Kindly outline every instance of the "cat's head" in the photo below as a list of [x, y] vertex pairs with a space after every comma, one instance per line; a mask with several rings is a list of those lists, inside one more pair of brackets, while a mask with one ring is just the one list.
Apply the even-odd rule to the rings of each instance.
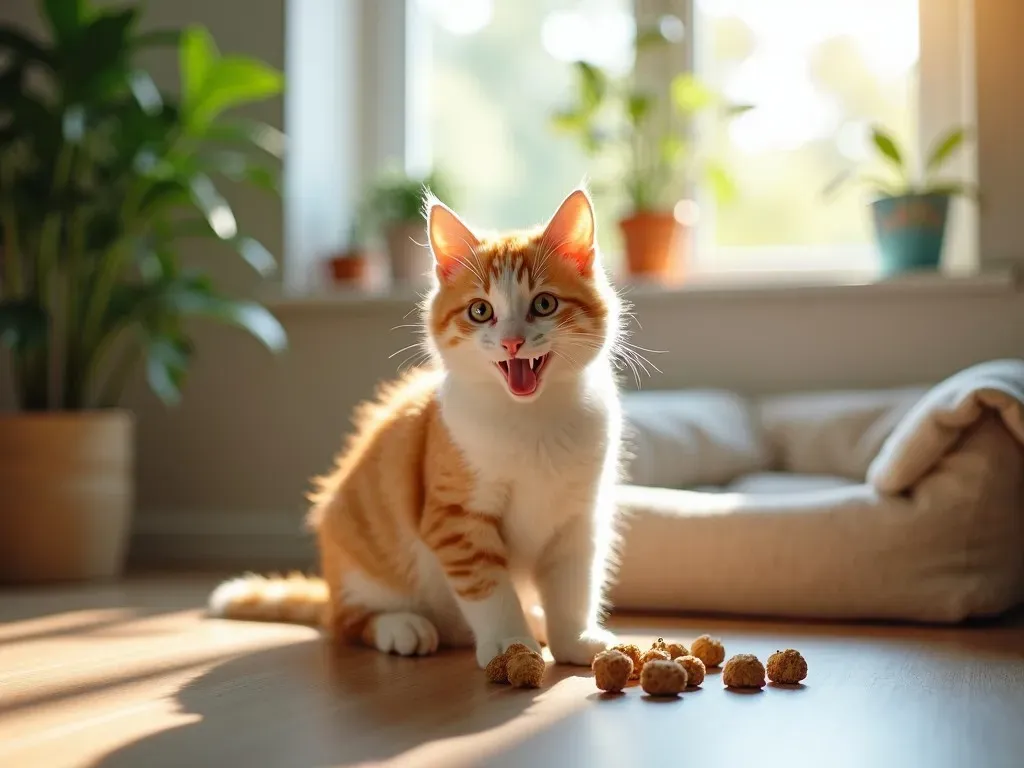
[[518, 402], [527, 402], [540, 396], [546, 385], [579, 376], [596, 359], [606, 354], [618, 327], [618, 300], [597, 260], [594, 210], [586, 191], [577, 188], [562, 203], [547, 224], [533, 231], [487, 235], [474, 231], [441, 202], [431, 198], [427, 204], [428, 237], [435, 264], [435, 284], [426, 302], [426, 330], [433, 350], [453, 376], [501, 389]]

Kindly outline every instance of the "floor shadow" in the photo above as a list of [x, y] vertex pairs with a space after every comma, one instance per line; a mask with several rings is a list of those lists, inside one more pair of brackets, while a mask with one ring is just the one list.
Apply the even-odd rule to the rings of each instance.
[[320, 639], [311, 640], [236, 657], [218, 665], [184, 686], [175, 697], [182, 713], [200, 716], [198, 720], [149, 735], [111, 752], [93, 764], [94, 768], [127, 768], [196, 765], [252, 765], [255, 754], [261, 767], [318, 768], [387, 760], [429, 743], [494, 729], [522, 714], [551, 686], [569, 673], [550, 666], [542, 690], [524, 690], [486, 683], [468, 651], [453, 652], [465, 656], [465, 673], [449, 679], [444, 690], [426, 690], [421, 679], [439, 677], [432, 664], [452, 665], [446, 654], [420, 659], [403, 659], [363, 649], [332, 649]]

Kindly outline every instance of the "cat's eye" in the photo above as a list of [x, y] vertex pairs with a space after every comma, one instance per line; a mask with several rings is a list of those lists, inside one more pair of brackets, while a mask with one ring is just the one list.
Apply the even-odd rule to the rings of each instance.
[[494, 314], [492, 306], [486, 300], [477, 300], [470, 304], [468, 310], [468, 314], [471, 320], [478, 323], [488, 322], [492, 319]]
[[557, 309], [558, 303], [557, 299], [551, 294], [545, 292], [537, 295], [533, 300], [531, 308], [532, 313], [536, 316], [542, 317], [550, 315]]

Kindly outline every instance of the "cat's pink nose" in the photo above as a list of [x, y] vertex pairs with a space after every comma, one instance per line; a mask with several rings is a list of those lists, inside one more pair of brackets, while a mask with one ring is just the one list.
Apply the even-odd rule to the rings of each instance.
[[501, 344], [508, 353], [510, 357], [515, 357], [519, 349], [520, 349], [526, 340], [522, 337], [509, 337], [501, 340]]

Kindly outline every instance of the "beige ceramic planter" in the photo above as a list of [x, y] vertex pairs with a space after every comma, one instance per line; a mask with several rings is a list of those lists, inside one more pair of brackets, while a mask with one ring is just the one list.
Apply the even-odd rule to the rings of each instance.
[[0, 414], [0, 583], [22, 583], [107, 578], [119, 575], [123, 569], [133, 503], [133, 418], [127, 411], [96, 411], [92, 412], [21, 414]]
[[391, 225], [384, 233], [392, 277], [394, 282], [402, 284], [424, 284], [428, 282], [432, 261], [429, 250], [424, 244], [426, 240], [426, 228], [423, 222]]

